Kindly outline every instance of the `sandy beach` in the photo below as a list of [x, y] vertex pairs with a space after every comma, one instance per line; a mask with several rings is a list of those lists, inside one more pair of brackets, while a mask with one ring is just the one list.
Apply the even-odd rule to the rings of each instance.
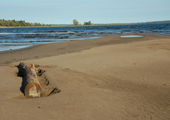
[[[144, 37], [135, 38], [121, 38], [121, 36], [108, 36], [100, 38], [88, 40], [73, 41], [60, 43], [55, 43], [35, 46], [23, 49], [0, 52], [0, 77], [1, 75], [0, 83], [0, 120], [28, 120], [32, 119], [39, 120], [170, 120], [170, 36], [144, 35]], [[18, 70], [15, 66], [19, 64], [20, 60], [27, 64], [34, 64], [39, 65], [39, 69], [46, 70], [40, 78], [40, 83], [44, 89], [51, 90], [56, 87], [60, 92], [44, 97], [27, 99], [21, 91], [22, 78], [17, 75]], [[48, 84], [44, 83], [48, 81]]]

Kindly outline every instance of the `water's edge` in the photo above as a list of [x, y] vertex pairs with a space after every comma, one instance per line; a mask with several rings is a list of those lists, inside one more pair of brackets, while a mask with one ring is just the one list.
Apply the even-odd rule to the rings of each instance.
[[49, 27], [29, 28], [0, 28], [0, 51], [3, 51], [12, 50], [24, 48], [41, 44], [55, 43], [71, 41], [78, 40], [84, 40], [102, 37], [106, 36], [121, 35], [139, 34], [146, 34], [161, 35], [165, 35], [170, 36], [170, 24], [149, 24], [145, 25], [127, 25], [107, 26], [97, 26], [77, 27]]

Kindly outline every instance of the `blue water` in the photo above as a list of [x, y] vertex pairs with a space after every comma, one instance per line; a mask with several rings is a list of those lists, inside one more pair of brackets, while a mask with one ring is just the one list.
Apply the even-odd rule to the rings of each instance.
[[162, 35], [166, 35], [170, 36], [170, 24], [141, 24], [139, 25], [127, 25], [107, 26], [98, 26], [68, 27], [48, 27], [28, 28], [0, 28], [0, 51], [4, 51], [9, 50], [18, 49], [27, 47], [40, 44], [54, 43], [59, 42], [64, 42], [74, 40], [83, 40], [97, 38], [104, 36], [131, 34], [151, 34]]

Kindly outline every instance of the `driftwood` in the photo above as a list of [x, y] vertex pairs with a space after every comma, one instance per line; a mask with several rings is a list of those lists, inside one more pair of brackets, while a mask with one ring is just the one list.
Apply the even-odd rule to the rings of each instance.
[[42, 89], [37, 77], [37, 72], [36, 74], [37, 70], [35, 66], [33, 65], [35, 64], [29, 65], [28, 65], [22, 62], [21, 61], [18, 67], [19, 70], [18, 75], [21, 76], [22, 76], [23, 80], [23, 87], [24, 93], [26, 97], [41, 97], [42, 95]]

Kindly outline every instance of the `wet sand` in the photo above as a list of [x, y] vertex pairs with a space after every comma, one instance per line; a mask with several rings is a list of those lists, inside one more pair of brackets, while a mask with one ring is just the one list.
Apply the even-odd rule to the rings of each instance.
[[[27, 120], [31, 119], [42, 120], [92, 120], [154, 120], [170, 120], [170, 72], [169, 70], [170, 66], [170, 36], [145, 35], [144, 37], [132, 38], [121, 38], [121, 36], [110, 36], [91, 40], [77, 41], [72, 41], [68, 42], [33, 46], [33, 47], [17, 50], [2, 52], [0, 52], [0, 74], [1, 78], [0, 91], [0, 119], [5, 120], [13, 119], [14, 120]], [[17, 76], [18, 69], [14, 66], [19, 64], [20, 60], [28, 64], [35, 64], [39, 65], [39, 68], [45, 70], [45, 71], [41, 77], [40, 82], [45, 89], [58, 88], [61, 92], [44, 97], [29, 99], [25, 98], [20, 89], [22, 84], [22, 78]], [[46, 80], [49, 84], [44, 84]]]

